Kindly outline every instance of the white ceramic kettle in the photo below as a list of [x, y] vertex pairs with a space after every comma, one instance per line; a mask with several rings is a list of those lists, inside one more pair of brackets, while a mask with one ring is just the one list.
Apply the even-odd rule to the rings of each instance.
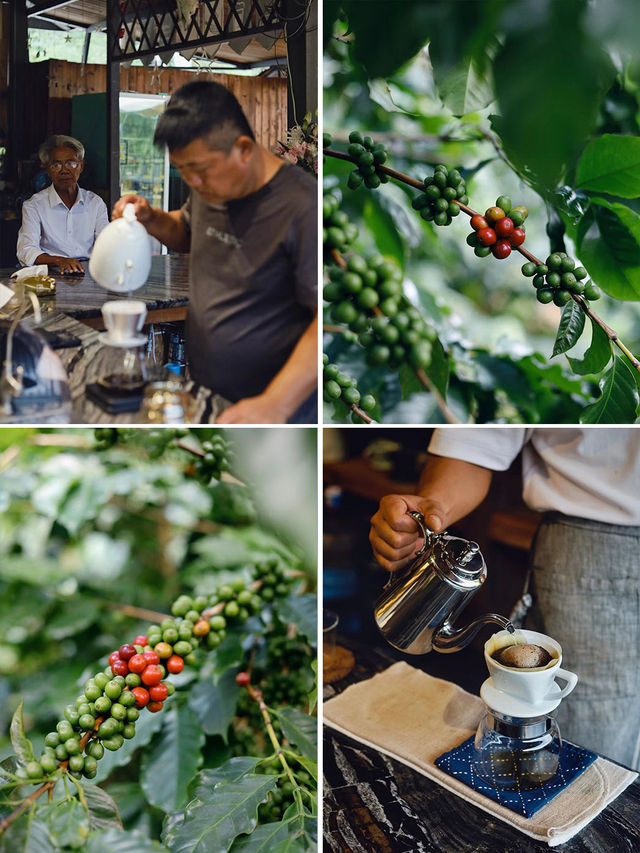
[[151, 244], [149, 236], [144, 226], [137, 221], [133, 204], [126, 204], [122, 217], [111, 221], [101, 232], [96, 239], [89, 262], [89, 271], [94, 280], [107, 290], [114, 292], [129, 292], [141, 287], [147, 280], [151, 264]]

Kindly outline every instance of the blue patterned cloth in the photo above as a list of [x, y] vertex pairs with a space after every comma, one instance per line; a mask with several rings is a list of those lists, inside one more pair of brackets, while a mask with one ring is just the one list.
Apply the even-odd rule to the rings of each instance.
[[529, 818], [564, 789], [588, 767], [598, 756], [594, 753], [565, 741], [560, 752], [558, 772], [550, 781], [532, 790], [507, 790], [489, 785], [478, 776], [472, 764], [474, 756], [474, 735], [457, 747], [443, 754], [435, 760], [435, 765], [453, 777], [494, 801], [517, 813]]

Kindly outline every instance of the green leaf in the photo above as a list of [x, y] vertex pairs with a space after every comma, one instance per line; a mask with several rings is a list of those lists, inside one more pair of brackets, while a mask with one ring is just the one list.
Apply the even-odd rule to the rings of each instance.
[[216, 781], [215, 771], [209, 771], [209, 780], [213, 786], [207, 799], [194, 799], [188, 805], [183, 816], [171, 817], [164, 823], [163, 842], [174, 853], [210, 853], [214, 851], [227, 851], [236, 837], [243, 833], [251, 833], [257, 825], [257, 809], [260, 803], [266, 801], [268, 793], [276, 789], [276, 777], [249, 773], [234, 781], [227, 781], [225, 777], [226, 767], [222, 765], [220, 781]]
[[633, 423], [636, 419], [640, 397], [633, 372], [622, 357], [616, 355], [612, 365], [600, 381], [601, 396], [596, 402], [583, 410], [579, 422], [588, 424], [597, 423], [607, 423], [616, 424]]
[[[375, 237], [375, 242], [380, 253], [387, 257], [393, 258], [403, 269], [405, 261], [405, 243], [393, 217], [389, 211], [384, 209], [378, 197], [368, 197], [364, 204], [362, 214], [363, 222], [366, 227]], [[380, 192], [372, 189], [372, 193]]]
[[182, 806], [186, 800], [188, 784], [195, 774], [202, 761], [201, 751], [205, 741], [205, 737], [194, 713], [188, 706], [179, 707], [175, 705], [164, 714], [164, 726], [142, 758], [140, 776], [140, 784], [149, 802], [167, 812], [172, 811]]
[[84, 848], [85, 853], [153, 853], [167, 849], [146, 837], [142, 833], [135, 831], [126, 832], [121, 830], [110, 829], [105, 831], [93, 832], [88, 836], [86, 847]]
[[[30, 812], [25, 818], [15, 821], [0, 837], [0, 853], [54, 853], [54, 847], [46, 824], [34, 817], [34, 812]], [[55, 850], [60, 849], [56, 846]]]
[[318, 769], [316, 761], [305, 756], [288, 749], [284, 749], [283, 751], [286, 756], [298, 761], [313, 778], [317, 780]]
[[605, 134], [587, 143], [578, 164], [576, 180], [577, 187], [594, 192], [602, 192], [625, 198], [637, 198], [640, 194], [640, 138], [610, 134]]
[[189, 802], [195, 799], [208, 800], [216, 784], [238, 782], [246, 775], [252, 773], [257, 765], [262, 759], [255, 757], [242, 756], [232, 758], [218, 767], [200, 771], [190, 784], [188, 790]]
[[602, 328], [591, 319], [592, 333], [591, 343], [586, 351], [582, 360], [575, 358], [567, 357], [573, 371], [580, 375], [596, 374], [603, 370], [611, 358], [613, 351], [611, 342]]
[[317, 718], [308, 715], [292, 707], [287, 706], [271, 710], [279, 719], [283, 733], [288, 741], [298, 747], [302, 754], [311, 759], [316, 760], [317, 756]]
[[578, 304], [572, 299], [563, 307], [559, 326], [552, 353], [552, 357], [568, 351], [577, 343], [584, 329], [585, 323], [585, 314]]
[[[300, 841], [290, 836], [293, 822], [281, 820], [258, 826], [251, 835], [238, 837], [231, 848], [231, 853], [272, 853], [274, 845], [292, 840], [300, 846]], [[299, 847], [301, 851], [309, 848]]]
[[455, 115], [459, 117], [483, 109], [494, 100], [493, 83], [491, 76], [486, 73], [486, 68], [480, 68], [475, 58], [466, 58], [454, 68], [444, 73], [433, 56], [432, 59], [434, 77], [441, 98], [446, 107]]
[[79, 849], [83, 848], [90, 831], [89, 817], [80, 801], [74, 798], [40, 805], [37, 809], [36, 814], [38, 819], [46, 823], [50, 835], [57, 847], [63, 848], [68, 847]]
[[221, 734], [226, 744], [228, 737], [228, 729], [235, 715], [237, 703], [241, 689], [236, 683], [235, 677], [239, 669], [239, 665], [228, 670], [220, 677], [216, 683], [210, 680], [202, 680], [190, 691], [189, 700], [189, 706], [197, 718], [205, 734], [210, 735]]
[[622, 203], [611, 203], [601, 198], [594, 198], [587, 213], [580, 222], [577, 235], [578, 254], [594, 280], [608, 295], [621, 300], [640, 300], [640, 216]]
[[315, 594], [309, 593], [301, 595], [292, 594], [275, 602], [275, 608], [281, 619], [285, 622], [297, 624], [302, 635], [306, 637], [310, 644], [315, 648], [317, 644], [317, 618], [318, 600]]
[[83, 780], [81, 784], [87, 806], [89, 810], [89, 819], [90, 829], [96, 831], [118, 830], [122, 829], [122, 822], [115, 801], [106, 791], [95, 784]]
[[[554, 188], [568, 165], [577, 155], [596, 123], [601, 97], [613, 80], [616, 68], [581, 21], [585, 4], [577, 0], [562, 0], [562, 2], [544, 4], [532, 15], [532, 5], [522, 2], [512, 2], [511, 29], [507, 34], [494, 62], [494, 79], [500, 115], [492, 124], [500, 134], [507, 154], [519, 169], [533, 178], [539, 187]], [[570, 70], [567, 65], [567, 47], [570, 43]]]
[[50, 615], [45, 624], [44, 634], [46, 638], [54, 640], [62, 640], [84, 630], [96, 620], [102, 610], [85, 595], [81, 608], [78, 605], [77, 600], [65, 601], [60, 602], [54, 613]]
[[449, 358], [440, 339], [438, 338], [432, 343], [432, 354], [430, 363], [426, 372], [429, 378], [433, 383], [444, 399], [446, 399], [451, 366]]
[[10, 734], [12, 746], [15, 754], [19, 761], [24, 764], [35, 760], [34, 750], [32, 744], [25, 734], [24, 730], [22, 710], [23, 710], [23, 701], [22, 698], [13, 715], [10, 728]]

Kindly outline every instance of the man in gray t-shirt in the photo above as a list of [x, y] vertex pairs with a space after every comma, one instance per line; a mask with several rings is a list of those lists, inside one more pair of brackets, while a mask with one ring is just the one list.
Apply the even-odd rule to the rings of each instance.
[[152, 207], [139, 196], [124, 196], [114, 206], [113, 217], [121, 216], [126, 203], [133, 201], [137, 216], [148, 232], [172, 249], [190, 253], [190, 294], [186, 328], [189, 363], [193, 379], [232, 401], [233, 405], [219, 416], [218, 423], [316, 423], [317, 347], [317, 182], [296, 167], [288, 165], [257, 143], [236, 98], [224, 87], [214, 82], [197, 80], [182, 86], [172, 97], [157, 126], [154, 141], [168, 146], [171, 161], [192, 191], [183, 209], [167, 212]]

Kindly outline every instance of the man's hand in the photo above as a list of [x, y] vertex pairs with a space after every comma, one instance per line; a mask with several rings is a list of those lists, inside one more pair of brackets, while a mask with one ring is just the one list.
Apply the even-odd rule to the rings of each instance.
[[150, 222], [153, 217], [153, 210], [148, 201], [144, 198], [134, 194], [127, 194], [119, 199], [114, 206], [112, 212], [112, 220], [122, 217], [126, 205], [130, 203], [133, 204], [137, 220], [144, 225]]
[[262, 395], [243, 399], [223, 411], [216, 420], [217, 424], [245, 423], [250, 424], [282, 424], [287, 423], [288, 416], [285, 410], [272, 403]]
[[392, 572], [401, 569], [421, 546], [421, 534], [415, 521], [407, 514], [407, 510], [416, 510], [424, 514], [427, 527], [435, 532], [441, 532], [445, 527], [445, 513], [440, 504], [430, 499], [411, 495], [388, 495], [381, 499], [378, 510], [372, 518], [369, 537], [376, 560], [386, 570]]
[[75, 273], [84, 273], [84, 268], [80, 262], [80, 261], [74, 258], [70, 258], [55, 256], [54, 259], [49, 263], [58, 267], [62, 275], [65, 275]]

